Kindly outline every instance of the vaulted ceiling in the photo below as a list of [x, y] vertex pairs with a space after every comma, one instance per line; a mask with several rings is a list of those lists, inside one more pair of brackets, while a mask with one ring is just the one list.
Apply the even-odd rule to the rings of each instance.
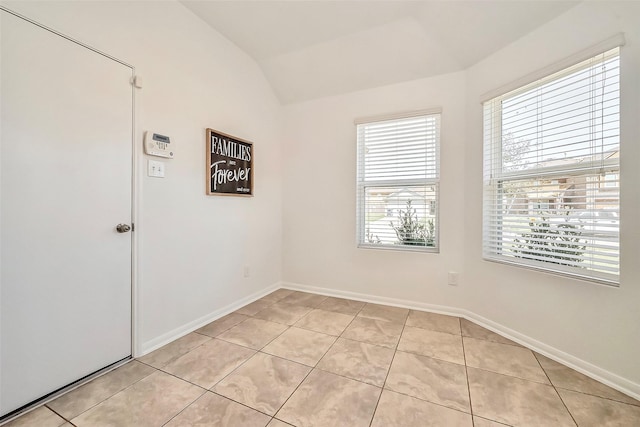
[[578, 1], [506, 1], [486, 0], [464, 1], [402, 1], [268, 1], [201, 1], [183, 0], [183, 4], [253, 58], [258, 63], [282, 103], [291, 103], [462, 70], [472, 65], [576, 5]]

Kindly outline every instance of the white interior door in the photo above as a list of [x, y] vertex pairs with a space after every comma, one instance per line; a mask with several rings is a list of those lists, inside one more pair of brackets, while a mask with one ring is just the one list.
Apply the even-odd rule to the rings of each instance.
[[117, 223], [131, 224], [132, 152], [132, 69], [122, 64], [6, 12], [0, 10], [0, 90], [1, 96], [0, 121], [0, 286], [1, 292], [0, 415], [6, 414], [102, 368], [131, 355], [131, 233], [116, 233]]

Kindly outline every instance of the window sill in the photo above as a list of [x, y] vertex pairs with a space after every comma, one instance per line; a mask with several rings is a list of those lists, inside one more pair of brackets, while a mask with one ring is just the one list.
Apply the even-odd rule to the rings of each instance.
[[616, 289], [620, 287], [619, 279], [617, 280], [603, 278], [583, 275], [550, 269], [539, 266], [527, 264], [521, 262], [513, 261], [510, 259], [483, 256], [483, 260], [486, 261], [536, 271], [546, 274], [562, 277], [570, 279], [588, 282]]
[[390, 251], [409, 252], [432, 253], [439, 253], [439, 247], [429, 247], [406, 245], [389, 245], [367, 244], [358, 244], [358, 249], [366, 249], [381, 250]]

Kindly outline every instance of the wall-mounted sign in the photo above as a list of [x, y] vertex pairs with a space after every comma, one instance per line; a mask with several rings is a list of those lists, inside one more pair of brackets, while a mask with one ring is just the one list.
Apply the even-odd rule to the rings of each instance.
[[211, 129], [207, 129], [207, 195], [214, 195], [253, 196], [253, 143]]

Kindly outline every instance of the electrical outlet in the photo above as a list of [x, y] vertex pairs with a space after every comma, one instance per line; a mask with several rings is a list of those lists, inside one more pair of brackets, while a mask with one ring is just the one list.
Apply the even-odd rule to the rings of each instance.
[[451, 286], [458, 286], [459, 282], [459, 273], [455, 272], [449, 272], [448, 275], [448, 284]]
[[245, 279], [246, 278], [250, 277], [250, 268], [249, 266], [245, 266], [243, 271], [243, 275]]

